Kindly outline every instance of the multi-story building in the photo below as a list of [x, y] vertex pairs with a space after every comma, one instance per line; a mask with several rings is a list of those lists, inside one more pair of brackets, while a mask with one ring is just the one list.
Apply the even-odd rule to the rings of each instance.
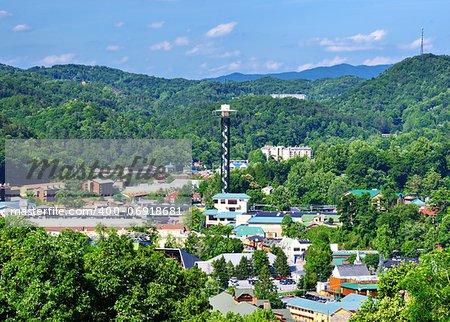
[[250, 198], [249, 196], [243, 193], [220, 193], [213, 196], [214, 204], [214, 209], [209, 209], [204, 212], [204, 214], [206, 217], [206, 227], [219, 224], [226, 225], [232, 223], [232, 224], [236, 223], [236, 215], [240, 215], [247, 212], [248, 208], [248, 202]]
[[366, 296], [355, 294], [350, 294], [342, 298], [340, 302], [331, 302], [329, 301], [323, 302], [297, 297], [287, 302], [287, 307], [290, 311], [292, 318], [296, 321], [318, 322], [327, 321], [332, 321], [336, 322], [341, 321], [347, 321], [351, 316], [355, 314], [361, 306], [368, 298]]
[[91, 180], [88, 180], [82, 183], [82, 190], [96, 193], [97, 195], [104, 196], [109, 196], [114, 194], [117, 193], [117, 189], [114, 186], [114, 181], [109, 179], [95, 179]]
[[281, 146], [269, 146], [267, 145], [261, 148], [262, 153], [268, 158], [272, 158], [276, 160], [286, 160], [298, 156], [302, 157], [306, 156], [307, 157], [312, 158], [312, 147], [302, 146], [287, 147]]
[[304, 239], [300, 240], [286, 237], [280, 241], [278, 245], [283, 251], [286, 255], [289, 261], [295, 264], [304, 259], [307, 250], [312, 243], [308, 239]]
[[271, 94], [271, 97], [274, 98], [294, 98], [302, 100], [304, 100], [306, 99], [306, 95], [304, 94]]

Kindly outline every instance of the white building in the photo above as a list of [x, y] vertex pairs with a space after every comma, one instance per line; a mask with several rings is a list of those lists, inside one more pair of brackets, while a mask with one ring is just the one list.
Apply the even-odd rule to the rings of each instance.
[[[197, 265], [199, 269], [200, 269], [207, 274], [211, 274], [214, 270], [212, 263], [217, 260], [223, 257], [227, 263], [230, 262], [236, 267], [239, 263], [242, 257], [246, 257], [248, 260], [252, 259], [252, 253], [225, 253], [220, 255], [219, 255], [206, 261], [202, 261], [196, 262]], [[271, 253], [267, 253], [270, 265], [274, 265], [273, 264], [276, 258], [276, 256]]]
[[250, 198], [247, 194], [241, 193], [220, 193], [213, 196], [214, 204], [214, 208], [221, 212], [237, 212], [246, 213], [248, 209], [247, 205]]
[[312, 158], [312, 151], [311, 147], [303, 146], [286, 147], [282, 146], [269, 146], [267, 145], [260, 149], [264, 155], [268, 158], [272, 158], [276, 160], [286, 160], [298, 156], [302, 157], [306, 156], [307, 157]]
[[302, 100], [304, 100], [306, 99], [306, 95], [304, 94], [271, 94], [271, 97], [274, 98], [294, 98]]
[[248, 202], [250, 198], [247, 194], [241, 193], [220, 193], [213, 196], [214, 204], [214, 209], [209, 209], [204, 212], [204, 214], [206, 217], [206, 227], [213, 225], [223, 224], [221, 225], [236, 224], [236, 216], [247, 212], [248, 208]]
[[303, 260], [307, 249], [312, 244], [308, 239], [301, 240], [284, 237], [280, 242], [278, 246], [283, 250], [287, 257], [289, 261], [295, 264]]

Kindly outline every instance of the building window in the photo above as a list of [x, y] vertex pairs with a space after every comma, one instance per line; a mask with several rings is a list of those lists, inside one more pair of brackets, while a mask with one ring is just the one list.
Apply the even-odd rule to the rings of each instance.
[[295, 248], [292, 250], [296, 251], [300, 251], [300, 248]]
[[231, 212], [235, 212], [236, 210], [236, 208], [229, 208], [230, 213]]
[[228, 199], [228, 204], [231, 204], [236, 205], [237, 204], [237, 200], [235, 199], [230, 199], [229, 201]]
[[221, 199], [220, 202], [221, 204], [225, 204], [226, 202], [226, 200], [225, 199]]
[[216, 204], [218, 203], [218, 200], [216, 199], [215, 198], [213, 202]]

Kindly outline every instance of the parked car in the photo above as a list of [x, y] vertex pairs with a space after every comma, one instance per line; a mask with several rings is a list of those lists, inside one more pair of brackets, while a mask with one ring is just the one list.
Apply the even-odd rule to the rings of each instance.
[[254, 285], [256, 281], [259, 281], [256, 279], [250, 279], [248, 280], [249, 284]]

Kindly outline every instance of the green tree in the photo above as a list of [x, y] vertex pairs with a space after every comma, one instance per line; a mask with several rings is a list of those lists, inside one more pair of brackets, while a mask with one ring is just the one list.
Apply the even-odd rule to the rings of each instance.
[[228, 286], [228, 280], [229, 276], [228, 275], [228, 269], [227, 264], [224, 257], [223, 256], [218, 259], [212, 262], [212, 266], [214, 269], [212, 276], [218, 280], [219, 284], [219, 285], [222, 289], [226, 289]]
[[290, 276], [290, 269], [287, 261], [287, 257], [284, 252], [281, 250], [277, 252], [275, 261], [274, 261], [273, 265], [275, 272], [276, 275], [283, 276]]
[[238, 279], [245, 279], [251, 276], [253, 272], [252, 260], [244, 256], [242, 256], [239, 263], [238, 264], [235, 268], [235, 274]]
[[259, 276], [262, 272], [269, 268], [270, 265], [267, 253], [262, 250], [255, 250], [252, 256], [254, 274]]
[[326, 279], [331, 275], [332, 269], [331, 263], [332, 259], [332, 254], [331, 249], [327, 246], [320, 245], [313, 243], [307, 250], [305, 258], [306, 262], [305, 266], [305, 273], [307, 280], [307, 288], [311, 287], [315, 285], [317, 281], [322, 281]]

